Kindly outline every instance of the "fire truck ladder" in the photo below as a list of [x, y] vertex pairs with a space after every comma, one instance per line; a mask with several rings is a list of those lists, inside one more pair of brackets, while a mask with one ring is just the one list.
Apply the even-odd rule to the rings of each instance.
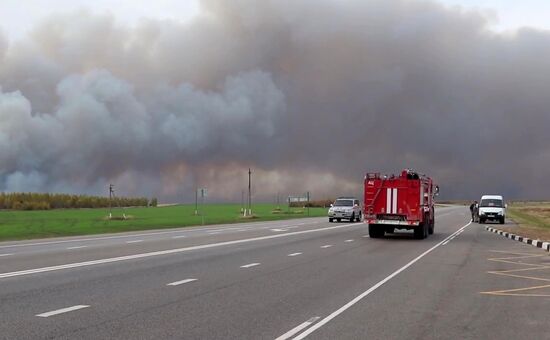
[[374, 197], [371, 202], [368, 206], [368, 213], [371, 215], [374, 209], [374, 204], [376, 201], [383, 187], [386, 180], [386, 178], [383, 178], [379, 187]]

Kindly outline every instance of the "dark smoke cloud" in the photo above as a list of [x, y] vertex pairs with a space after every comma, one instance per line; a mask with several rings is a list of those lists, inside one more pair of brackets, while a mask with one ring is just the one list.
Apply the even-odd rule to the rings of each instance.
[[550, 33], [527, 28], [502, 34], [491, 32], [484, 14], [448, 8], [434, 2], [402, 0], [348, 1], [313, 0], [299, 1], [237, 1], [203, 0], [201, 14], [188, 23], [144, 19], [134, 27], [120, 26], [114, 17], [84, 11], [54, 15], [37, 26], [24, 41], [9, 41], [0, 34], [0, 190], [62, 191], [100, 193], [109, 182], [115, 182], [122, 193], [158, 195], [165, 200], [188, 198], [194, 185], [207, 186], [215, 198], [237, 199], [245, 185], [248, 166], [255, 168], [255, 195], [268, 198], [279, 192], [286, 194], [309, 190], [318, 196], [360, 193], [362, 178], [366, 171], [396, 172], [405, 167], [414, 167], [436, 178], [446, 198], [473, 198], [484, 192], [502, 193], [512, 198], [548, 198], [550, 155], [550, 57]]

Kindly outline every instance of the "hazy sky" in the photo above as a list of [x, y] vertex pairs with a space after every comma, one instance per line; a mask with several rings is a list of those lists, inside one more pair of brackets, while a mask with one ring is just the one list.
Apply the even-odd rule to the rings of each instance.
[[[115, 1], [107, 0], [2, 0], [0, 4], [0, 27], [12, 38], [20, 38], [30, 30], [36, 22], [52, 12], [69, 11], [82, 8], [90, 9], [98, 13], [112, 13], [119, 22], [126, 24], [135, 24], [140, 18], [145, 17], [161, 19], [188, 20], [199, 12], [198, 0], [119, 0]], [[497, 30], [512, 30], [524, 26], [529, 26], [550, 29], [550, 1], [546, 0], [438, 0], [443, 3], [462, 6], [466, 9], [474, 9], [489, 12], [494, 11], [497, 17], [491, 27]]]
[[192, 200], [195, 186], [207, 187], [211, 199], [239, 200], [247, 182], [247, 169], [253, 168], [253, 192], [259, 199], [311, 191], [314, 198], [360, 195], [365, 171], [396, 172], [409, 166], [433, 176], [442, 188], [442, 198], [476, 198], [483, 193], [500, 193], [510, 198], [548, 198], [550, 158], [550, 95], [550, 31], [544, 27], [543, 15], [550, 12], [547, 1], [472, 1], [448, 0], [441, 2], [402, 0], [200, 0], [200, 4], [173, 0], [151, 1], [0, 0], [0, 113], [0, 191], [40, 191], [102, 194], [114, 182], [120, 195], [158, 196], [162, 201]]
[[187, 20], [198, 13], [198, 1], [192, 0], [118, 0], [114, 1], [109, 0], [0, 0], [0, 25], [11, 38], [19, 38], [24, 35], [41, 19], [54, 12], [65, 12], [85, 8], [101, 14], [106, 13], [112, 13], [120, 23], [133, 25], [143, 17], [161, 19]]
[[544, 0], [440, 0], [444, 3], [461, 6], [465, 8], [470, 8], [482, 10], [494, 10], [497, 16], [496, 21], [492, 27], [499, 31], [503, 30], [516, 29], [524, 26], [528, 26], [547, 29], [550, 29], [550, 21], [548, 20], [550, 13], [550, 1]]

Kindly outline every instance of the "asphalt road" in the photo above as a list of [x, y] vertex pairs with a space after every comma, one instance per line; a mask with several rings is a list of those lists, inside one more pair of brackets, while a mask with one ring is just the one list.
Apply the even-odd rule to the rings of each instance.
[[469, 210], [463, 207], [437, 208], [435, 234], [425, 240], [414, 240], [411, 233], [402, 232], [383, 239], [369, 239], [364, 223], [330, 223], [324, 218], [318, 218], [96, 236], [7, 243], [0, 243], [0, 339], [287, 339], [291, 338], [328, 339], [550, 339], [550, 257], [543, 251], [485, 231], [483, 225], [469, 224]]

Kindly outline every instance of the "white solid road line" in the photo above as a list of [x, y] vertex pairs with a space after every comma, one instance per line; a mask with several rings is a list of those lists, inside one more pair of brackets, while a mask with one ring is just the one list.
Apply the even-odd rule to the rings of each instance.
[[173, 236], [172, 239], [176, 239], [185, 238], [187, 237], [184, 235], [180, 235], [178, 236]]
[[308, 327], [313, 323], [319, 319], [321, 318], [319, 317], [314, 317], [299, 325], [282, 335], [275, 339], [276, 340], [285, 340], [290, 338], [304, 329]]
[[237, 229], [238, 228], [232, 227], [229, 227], [225, 228], [215, 229], [207, 230], [211, 232], [216, 232], [216, 233], [218, 232], [229, 231]]
[[328, 248], [333, 246], [329, 244], [321, 246], [321, 248]]
[[361, 237], [366, 238], [370, 238], [370, 236], [368, 235], [364, 235]]
[[245, 265], [239, 267], [242, 268], [248, 268], [260, 265], [260, 263], [252, 263]]
[[14, 254], [9, 253], [7, 254], [0, 254], [0, 257], [12, 256]]
[[129, 241], [126, 241], [127, 244], [138, 243], [143, 242], [143, 240], [133, 240]]
[[40, 317], [44, 317], [44, 318], [52, 316], [69, 312], [79, 310], [81, 309], [91, 307], [88, 305], [78, 305], [70, 307], [69, 307], [52, 311], [36, 315], [36, 316]]
[[110, 263], [132, 260], [142, 258], [146, 258], [172, 254], [176, 254], [189, 251], [205, 249], [231, 245], [272, 239], [304, 234], [327, 231], [358, 226], [358, 224], [353, 223], [351, 224], [341, 225], [330, 227], [326, 227], [318, 229], [313, 229], [280, 234], [230, 241], [193, 246], [182, 248], [178, 248], [131, 255], [80, 262], [66, 264], [32, 269], [13, 272], [0, 273], [0, 279], [4, 278], [28, 275], [32, 274], [62, 270], [67, 269]]
[[349, 243], [349, 242], [353, 242], [355, 240], [351, 239], [347, 239], [349, 240], [345, 240], [344, 242]]
[[[15, 244], [7, 245], [1, 245], [0, 249], [22, 247], [59, 244], [67, 243], [84, 242], [113, 239], [150, 236], [159, 235], [178, 233], [182, 232], [181, 227], [180, 229], [165, 231], [153, 232], [137, 234], [119, 235], [99, 237], [84, 238], [67, 240], [52, 241], [48, 241], [31, 243]], [[201, 232], [211, 230], [219, 229], [219, 226], [215, 227], [204, 228], [197, 226], [184, 231], [187, 232]], [[255, 227], [264, 225], [269, 224], [273, 224], [277, 222], [271, 221], [266, 222], [259, 222], [248, 224], [242, 224], [238, 227], [249, 227], [247, 226]]]
[[67, 250], [71, 250], [78, 249], [86, 248], [88, 246], [75, 246], [73, 247], [68, 247]]
[[195, 281], [197, 281], [197, 279], [186, 279], [184, 280], [178, 281], [167, 284], [167, 286], [177, 286], [183, 284], [189, 283]]
[[288, 254], [287, 256], [292, 257], [297, 256], [303, 254], [301, 252], [297, 252], [297, 253]]
[[[181, 233], [181, 230], [176, 230], [172, 231], [156, 232], [139, 234], [123, 235], [111, 236], [91, 238], [85, 238], [69, 240], [52, 241], [20, 244], [6, 245], [0, 246], [0, 249], [7, 248], [23, 247], [34, 246], [48, 245], [68, 243], [86, 242], [90, 242], [100, 240], [116, 239], [125, 238], [138, 237], [158, 235], [176, 233]], [[188, 231], [193, 231], [192, 229]]]
[[469, 226], [472, 222], [468, 222], [468, 223], [442, 241], [427, 250], [402, 267], [395, 271], [391, 274], [364, 292], [359, 295], [355, 298], [326, 317], [321, 320], [321, 321], [294, 338], [294, 340], [298, 340], [303, 339], [345, 311], [370, 294], [384, 284], [412, 265], [437, 248], [443, 244], [447, 240], [452, 237], [456, 236], [457, 233], [463, 230]]
[[263, 229], [261, 228], [238, 228], [234, 227], [232, 228], [226, 228], [222, 230], [216, 230], [215, 232], [221, 233], [226, 232], [234, 232], [238, 230], [252, 230]]

